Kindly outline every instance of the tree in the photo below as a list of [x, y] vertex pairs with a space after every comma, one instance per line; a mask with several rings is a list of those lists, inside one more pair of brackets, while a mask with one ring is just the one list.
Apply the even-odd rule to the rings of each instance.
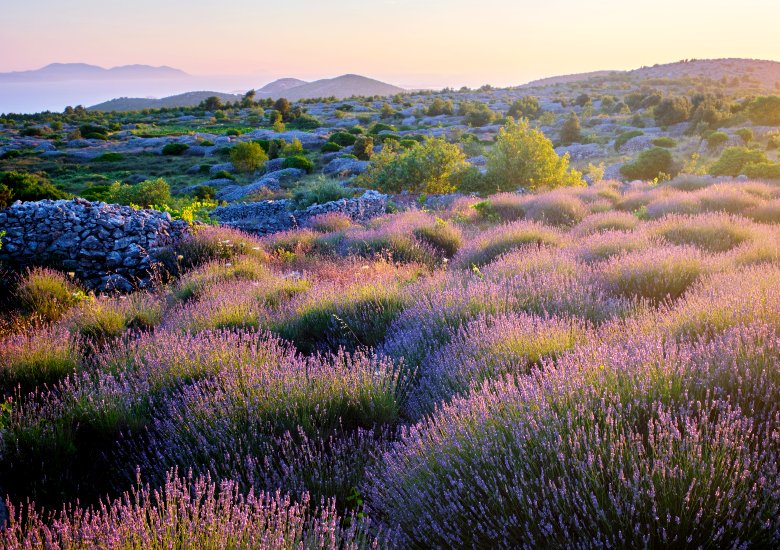
[[772, 95], [774, 96], [764, 96], [755, 98], [749, 105], [747, 110], [748, 116], [754, 124], [761, 125], [770, 125], [775, 126], [780, 125], [780, 96]]
[[591, 104], [593, 102], [592, 101], [589, 95], [585, 93], [581, 93], [583, 94], [578, 95], [574, 102], [576, 106], [584, 107]]
[[573, 111], [563, 125], [560, 134], [560, 140], [563, 145], [569, 145], [572, 143], [581, 141], [581, 127], [579, 117]]
[[230, 152], [231, 161], [235, 167], [240, 172], [254, 172], [268, 160], [268, 156], [259, 143], [252, 142], [242, 142], [235, 145]]
[[624, 164], [620, 169], [621, 174], [630, 179], [653, 180], [664, 175], [672, 176], [674, 169], [673, 157], [670, 152], [666, 149], [658, 147], [654, 148], [642, 151], [638, 156], [634, 162]]
[[119, 182], [114, 183], [110, 189], [110, 200], [115, 203], [128, 205], [132, 204], [148, 208], [150, 207], [167, 205], [171, 201], [170, 187], [162, 177], [154, 180], [146, 180], [135, 185], [120, 184]]
[[667, 98], [661, 101], [655, 108], [654, 114], [656, 122], [659, 126], [667, 126], [687, 121], [690, 117], [692, 109], [692, 103], [688, 97], [684, 96], [674, 96], [676, 97]]
[[68, 198], [66, 193], [57, 188], [48, 180], [44, 177], [33, 174], [13, 171], [5, 173], [0, 173], [0, 208], [4, 208], [16, 200], [27, 201], [36, 201], [46, 199], [51, 199], [55, 200]]
[[254, 100], [256, 95], [256, 91], [254, 89], [250, 89], [250, 90], [246, 92], [241, 101], [241, 106], [245, 108], [254, 106]]
[[404, 190], [417, 193], [440, 194], [452, 192], [455, 188], [455, 176], [467, 167], [464, 154], [457, 145], [448, 143], [442, 138], [429, 138], [412, 148], [397, 152], [393, 146], [386, 144], [380, 153], [375, 154], [367, 171], [358, 178], [361, 186], [378, 189], [384, 192], [399, 193]]
[[274, 109], [281, 114], [283, 120], [287, 120], [290, 110], [290, 102], [285, 98], [279, 98], [274, 104]]
[[435, 98], [429, 106], [427, 110], [427, 116], [452, 115], [454, 112], [454, 108], [453, 104], [451, 100], [444, 100], [440, 98]]
[[510, 117], [504, 127], [500, 130], [493, 149], [487, 153], [487, 175], [501, 189], [506, 190], [524, 187], [531, 189], [542, 187], [573, 186], [585, 185], [581, 173], [569, 168], [569, 154], [560, 157], [556, 154], [552, 143], [541, 131], [530, 128], [527, 120], [523, 119], [517, 122]]
[[516, 119], [525, 118], [532, 120], [538, 118], [541, 113], [541, 107], [538, 98], [534, 96], [523, 96], [513, 102], [506, 114]]
[[464, 122], [470, 126], [475, 127], [480, 127], [489, 124], [495, 120], [496, 114], [484, 103], [478, 102], [472, 103], [468, 102], [460, 103], [459, 114], [464, 117]]
[[208, 96], [201, 104], [201, 108], [210, 111], [220, 110], [223, 106], [222, 100], [217, 96]]
[[380, 112], [380, 118], [385, 119], [393, 117], [396, 113], [396, 112], [389, 103], [385, 102], [382, 105]]
[[374, 142], [372, 136], [361, 136], [363, 135], [357, 137], [353, 143], [353, 148], [352, 153], [360, 160], [370, 160], [373, 154]]

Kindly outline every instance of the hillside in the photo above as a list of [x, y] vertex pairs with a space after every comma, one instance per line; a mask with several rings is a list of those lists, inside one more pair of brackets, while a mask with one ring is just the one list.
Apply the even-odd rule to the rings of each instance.
[[[348, 74], [333, 78], [307, 82], [293, 78], [285, 78], [274, 81], [257, 90], [257, 95], [261, 97], [285, 97], [291, 100], [334, 96], [341, 99], [353, 96], [386, 96], [406, 91], [402, 88], [359, 75]], [[209, 96], [218, 96], [224, 101], [235, 101], [241, 99], [241, 95], [209, 91], [196, 91], [160, 98], [132, 98], [126, 97], [114, 99], [89, 107], [90, 110], [101, 111], [129, 111], [169, 107], [188, 107], [195, 106]]]
[[334, 96], [338, 98], [344, 98], [352, 96], [386, 96], [406, 91], [402, 88], [363, 76], [352, 74], [347, 74], [335, 78], [318, 80], [286, 90], [285, 97], [292, 100]]
[[235, 101], [241, 98], [241, 96], [227, 93], [208, 91], [194, 91], [175, 95], [159, 99], [151, 98], [117, 98], [89, 107], [89, 110], [109, 112], [112, 111], [136, 111], [146, 109], [152, 109], [196, 106], [210, 96], [216, 96], [225, 101]]
[[306, 81], [295, 78], [281, 78], [265, 85], [257, 90], [256, 91], [258, 94], [263, 95], [273, 96], [291, 89], [309, 83]]
[[0, 73], [0, 82], [48, 82], [78, 80], [102, 80], [145, 79], [149, 80], [158, 79], [185, 78], [189, 75], [183, 71], [166, 66], [156, 67], [145, 65], [132, 65], [120, 66], [107, 69], [102, 67], [81, 63], [53, 63], [39, 69], [34, 70]]
[[774, 61], [734, 58], [722, 59], [693, 59], [664, 64], [657, 64], [626, 71], [598, 71], [551, 77], [532, 81], [522, 86], [529, 87], [550, 86], [587, 81], [593, 79], [613, 78], [638, 80], [657, 79], [677, 80], [687, 78], [704, 78], [714, 80], [728, 79], [730, 81], [737, 79], [741, 82], [748, 82], [766, 90], [774, 90], [780, 79], [780, 62]]

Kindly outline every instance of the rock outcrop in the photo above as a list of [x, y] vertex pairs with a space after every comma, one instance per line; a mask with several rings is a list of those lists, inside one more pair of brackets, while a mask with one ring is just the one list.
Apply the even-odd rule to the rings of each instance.
[[0, 231], [5, 231], [0, 252], [0, 261], [18, 267], [49, 265], [74, 273], [86, 287], [97, 290], [130, 290], [135, 286], [143, 287], [148, 284], [156, 250], [184, 236], [190, 229], [186, 222], [172, 220], [169, 214], [153, 210], [136, 210], [129, 207], [77, 199], [72, 200], [17, 202], [8, 208], [0, 211]]

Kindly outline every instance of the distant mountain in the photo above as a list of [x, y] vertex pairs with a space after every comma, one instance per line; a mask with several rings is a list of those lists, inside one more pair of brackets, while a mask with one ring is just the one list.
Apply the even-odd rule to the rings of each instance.
[[274, 96], [284, 92], [292, 88], [306, 84], [308, 84], [308, 82], [295, 78], [281, 78], [265, 85], [257, 90], [257, 93], [270, 96]]
[[351, 74], [347, 74], [335, 78], [318, 80], [287, 89], [283, 93], [286, 98], [292, 100], [335, 96], [340, 99], [352, 96], [387, 96], [406, 91], [404, 89], [396, 86], [363, 76]]
[[190, 107], [199, 105], [205, 99], [212, 96], [217, 96], [224, 102], [234, 102], [241, 99], [243, 95], [237, 95], [233, 94], [209, 91], [195, 91], [174, 95], [159, 99], [149, 98], [117, 98], [89, 107], [88, 110], [109, 112], [114, 111], [137, 111], [145, 109], [173, 108], [182, 107]]
[[[339, 77], [308, 82], [292, 78], [280, 79], [270, 83], [256, 91], [258, 97], [286, 98], [292, 100], [334, 96], [341, 99], [353, 96], [381, 96], [392, 95], [406, 90], [380, 81], [357, 75], [344, 75]], [[218, 96], [224, 101], [236, 101], [242, 99], [242, 95], [205, 91], [199, 91], [180, 94], [159, 99], [149, 98], [130, 98], [126, 97], [114, 99], [89, 107], [90, 110], [105, 111], [126, 111], [172, 107], [187, 107], [196, 106], [209, 96]]]
[[166, 66], [156, 67], [145, 65], [129, 65], [115, 67], [108, 69], [93, 65], [78, 63], [53, 63], [42, 68], [34, 70], [0, 73], [0, 82], [51, 82], [77, 80], [155, 80], [185, 78], [189, 75], [183, 71]]
[[606, 76], [610, 74], [616, 73], [616, 71], [610, 71], [605, 70], [590, 72], [556, 76], [544, 78], [532, 81], [524, 85], [529, 87], [554, 85], [559, 84], [566, 84], [590, 79], [595, 77]]

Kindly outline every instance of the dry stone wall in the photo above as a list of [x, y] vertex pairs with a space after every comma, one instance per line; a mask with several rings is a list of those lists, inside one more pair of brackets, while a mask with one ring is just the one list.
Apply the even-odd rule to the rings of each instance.
[[16, 267], [43, 265], [53, 266], [75, 274], [84, 285], [91, 289], [127, 291], [135, 287], [148, 285], [155, 250], [180, 238], [190, 230], [187, 222], [171, 220], [170, 214], [152, 210], [136, 210], [129, 207], [77, 199], [72, 200], [17, 202], [0, 212], [0, 232], [5, 231], [0, 252], [0, 262]]

